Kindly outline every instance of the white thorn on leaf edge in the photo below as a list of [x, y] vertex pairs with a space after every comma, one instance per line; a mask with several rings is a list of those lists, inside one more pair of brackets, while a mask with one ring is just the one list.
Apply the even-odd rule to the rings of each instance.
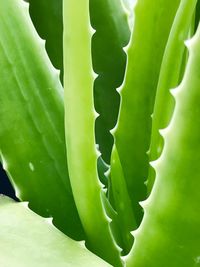
[[108, 131], [114, 136], [117, 129], [117, 124], [114, 126], [115, 127]]
[[62, 72], [60, 70], [54, 67], [54, 70], [57, 76], [60, 76], [60, 72]]
[[161, 129], [158, 130], [160, 135], [165, 139], [170, 130], [170, 125], [165, 128]]
[[123, 88], [123, 84], [121, 85], [117, 88], [116, 87], [116, 91], [120, 94], [121, 94]]
[[186, 40], [184, 42], [185, 46], [189, 49], [189, 48], [191, 44], [191, 39]]
[[85, 249], [86, 249], [86, 245], [85, 240], [80, 241], [78, 242], [81, 247]]
[[188, 51], [192, 45], [193, 41], [193, 38], [191, 38], [184, 41], [185, 46], [188, 48]]
[[166, 128], [162, 129], [159, 129], [158, 131], [161, 136], [164, 137], [166, 133]]
[[46, 45], [46, 40], [41, 38], [40, 36], [39, 39], [40, 43], [44, 48]]
[[50, 218], [45, 218], [45, 220], [48, 224], [53, 225], [53, 217], [48, 217]]
[[130, 232], [131, 235], [135, 238], [136, 238], [139, 232], [139, 228], [137, 228], [137, 229]]
[[98, 112], [96, 112], [95, 108], [94, 111], [94, 116], [96, 120], [100, 115]]
[[149, 165], [155, 169], [157, 166], [157, 160], [153, 160], [155, 161], [151, 161], [150, 160]]
[[29, 202], [27, 201], [23, 201], [25, 202], [20, 202], [20, 203], [24, 208], [29, 209]]
[[179, 87], [173, 88], [169, 90], [170, 94], [174, 97], [175, 100], [177, 95], [180, 91], [180, 85]]
[[102, 184], [102, 190], [106, 195], [107, 193], [107, 189], [104, 184], [100, 183]]
[[149, 199], [148, 201], [149, 198], [147, 198], [147, 199], [139, 202], [139, 205], [144, 209], [146, 209], [149, 203]]
[[96, 149], [96, 154], [98, 158], [101, 156], [101, 152], [100, 151]]
[[110, 168], [104, 172], [104, 175], [108, 178], [110, 176], [111, 170]]
[[95, 81], [99, 75], [93, 70], [92, 71], [92, 76]]
[[106, 212], [105, 211], [105, 215], [107, 222], [108, 220], [109, 225], [112, 221], [112, 219], [108, 216]]
[[125, 46], [124, 45], [123, 50], [127, 55], [128, 53], [128, 51], [130, 46], [130, 42]]
[[200, 25], [199, 25], [196, 32], [191, 38], [184, 41], [185, 46], [188, 48], [189, 51], [194, 44], [195, 46], [195, 42], [198, 46], [198, 42], [200, 31]]
[[89, 29], [92, 36], [96, 33], [96, 31], [90, 24]]

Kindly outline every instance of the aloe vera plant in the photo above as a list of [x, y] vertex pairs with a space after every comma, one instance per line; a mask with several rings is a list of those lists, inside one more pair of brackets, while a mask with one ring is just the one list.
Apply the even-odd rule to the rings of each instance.
[[200, 207], [200, 171], [199, 167], [200, 153], [199, 137], [200, 99], [200, 53], [199, 0], [139, 0], [135, 1], [107, 0], [48, 0], [0, 0], [0, 159], [19, 201], [15, 201], [5, 196], [0, 196], [0, 266], [6, 267], [41, 266], [61, 266], [168, 267], [194, 267], [200, 265]]

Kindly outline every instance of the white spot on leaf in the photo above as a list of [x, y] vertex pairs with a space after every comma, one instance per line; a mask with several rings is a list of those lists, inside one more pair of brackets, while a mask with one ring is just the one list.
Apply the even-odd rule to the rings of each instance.
[[194, 258], [195, 263], [197, 264], [195, 265], [200, 265], [200, 256], [196, 256], [198, 257]]
[[29, 162], [29, 167], [32, 172], [33, 170], [34, 172], [35, 168], [32, 162]]

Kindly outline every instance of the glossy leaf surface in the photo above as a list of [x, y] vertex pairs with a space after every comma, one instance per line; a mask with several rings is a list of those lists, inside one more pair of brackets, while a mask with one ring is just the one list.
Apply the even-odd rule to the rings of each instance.
[[[162, 151], [163, 145], [163, 140], [159, 133], [159, 130], [164, 128], [168, 125], [174, 110], [174, 100], [171, 94], [170, 95], [170, 90], [178, 86], [181, 70], [185, 67], [181, 65], [186, 63], [183, 58], [187, 56], [186, 53], [184, 54], [185, 47], [184, 42], [188, 37], [197, 1], [198, 0], [193, 0], [189, 2], [187, 1], [181, 1], [176, 17], [173, 24], [163, 58], [160, 73], [158, 84], [153, 113], [152, 121], [151, 144], [150, 142], [149, 160], [151, 161], [156, 160], [160, 155]], [[150, 191], [152, 187], [154, 180], [155, 175], [152, 169], [150, 169], [148, 179], [148, 191]]]
[[[116, 146], [121, 164], [129, 195], [131, 199], [134, 213], [138, 224], [140, 223], [143, 213], [141, 208], [138, 202], [146, 198], [146, 188], [144, 184], [148, 174], [148, 160], [147, 151], [149, 148], [151, 129], [151, 116], [153, 109], [154, 101], [161, 63], [170, 30], [180, 1], [178, 0], [169, 0], [171, 1], [160, 0], [154, 1], [148, 0], [137, 1], [134, 12], [135, 12], [134, 26], [131, 41], [127, 49], [128, 62], [124, 81], [121, 92], [121, 103], [120, 112], [117, 125], [113, 131]], [[117, 177], [111, 177], [114, 184]], [[111, 173], [113, 167], [111, 165]]]
[[51, 61], [55, 67], [61, 71], [61, 81], [63, 78], [63, 45], [62, 38], [63, 34], [62, 13], [62, 0], [27, 0], [30, 4], [30, 15], [36, 29], [42, 39], [46, 40], [46, 49]]
[[[80, 240], [83, 236], [83, 231], [75, 205], [68, 176], [66, 153], [65, 146], [64, 123], [63, 89], [60, 83], [58, 73], [51, 64], [45, 51], [44, 43], [38, 36], [29, 17], [28, 8], [28, 4], [20, 0], [0, 0], [0, 19], [0, 119], [1, 123], [0, 132], [0, 154], [2, 163], [12, 182], [16, 190], [17, 197], [22, 200], [29, 201], [31, 209], [43, 216], [53, 216], [55, 225], [60, 229], [73, 238]], [[16, 31], [16, 24], [18, 27]]]
[[93, 84], [95, 79], [92, 67], [91, 47], [92, 29], [90, 25], [89, 8], [89, 0], [81, 1], [78, 6], [74, 0], [64, 0], [64, 65], [65, 113], [66, 140], [68, 163], [71, 184], [76, 204], [86, 235], [86, 245], [94, 252], [115, 266], [122, 266], [120, 255], [120, 251], [115, 242], [110, 225], [111, 220], [106, 212], [107, 200], [98, 176], [97, 165], [97, 161], [99, 156], [95, 142], [95, 115], [93, 93]]
[[127, 267], [141, 267], [145, 266], [152, 267], [166, 267], [170, 266], [175, 267], [179, 266], [184, 267], [192, 267], [199, 266], [200, 262], [199, 252], [200, 242], [200, 233], [199, 229], [200, 221], [200, 205], [199, 207], [200, 197], [199, 191], [200, 185], [200, 167], [199, 163], [200, 159], [200, 150], [199, 143], [200, 129], [199, 125], [200, 111], [200, 77], [199, 73], [200, 65], [200, 27], [195, 35], [187, 44], [189, 51], [189, 58], [184, 77], [177, 89], [173, 90], [173, 94], [175, 98], [175, 110], [173, 114], [172, 119], [168, 127], [161, 132], [164, 139], [164, 148], [160, 158], [152, 164], [156, 172], [156, 180], [151, 195], [142, 205], [145, 209], [145, 213], [143, 221], [139, 229], [134, 233], [136, 240], [131, 253], [127, 258]]
[[96, 31], [92, 38], [92, 54], [93, 68], [98, 77], [95, 81], [94, 86], [94, 102], [96, 111], [100, 114], [96, 121], [95, 125], [96, 131], [96, 141], [99, 145], [103, 158], [108, 164], [110, 161], [110, 155], [113, 143], [113, 137], [109, 131], [113, 128], [116, 123], [119, 107], [120, 97], [116, 90], [122, 83], [124, 75], [126, 62], [126, 56], [123, 50], [123, 46], [127, 45], [130, 36], [130, 32], [128, 22], [128, 17], [122, 5], [121, 1], [117, 0], [90, 0], [90, 11], [91, 25]]

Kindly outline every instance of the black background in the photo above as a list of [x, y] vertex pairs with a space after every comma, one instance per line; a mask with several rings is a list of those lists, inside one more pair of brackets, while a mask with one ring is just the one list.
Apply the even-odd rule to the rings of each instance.
[[14, 199], [16, 199], [14, 190], [4, 170], [3, 169], [1, 163], [0, 165], [0, 194], [3, 194], [13, 198]]

